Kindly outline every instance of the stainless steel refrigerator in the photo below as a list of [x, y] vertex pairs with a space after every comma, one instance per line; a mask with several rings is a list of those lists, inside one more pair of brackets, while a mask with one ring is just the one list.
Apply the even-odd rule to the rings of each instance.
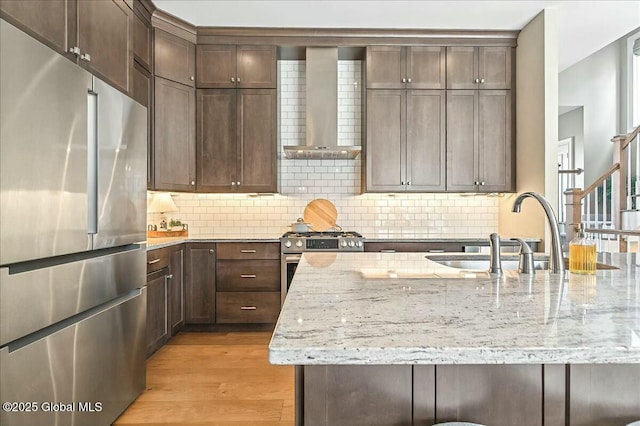
[[146, 109], [73, 63], [4, 21], [0, 20], [0, 395], [2, 405], [0, 425], [108, 425], [141, 393], [145, 385], [145, 323], [146, 301], [145, 285], [146, 163]]

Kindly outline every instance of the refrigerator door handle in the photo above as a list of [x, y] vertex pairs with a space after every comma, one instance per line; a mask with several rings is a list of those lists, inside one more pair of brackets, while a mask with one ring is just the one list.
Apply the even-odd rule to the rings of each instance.
[[90, 89], [87, 94], [87, 217], [87, 234], [98, 234], [98, 94]]

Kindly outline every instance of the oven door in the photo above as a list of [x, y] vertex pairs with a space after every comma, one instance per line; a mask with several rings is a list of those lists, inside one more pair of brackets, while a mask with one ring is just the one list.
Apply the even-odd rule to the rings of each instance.
[[281, 254], [281, 305], [284, 304], [287, 292], [290, 286], [295, 273], [296, 269], [301, 258], [301, 254]]

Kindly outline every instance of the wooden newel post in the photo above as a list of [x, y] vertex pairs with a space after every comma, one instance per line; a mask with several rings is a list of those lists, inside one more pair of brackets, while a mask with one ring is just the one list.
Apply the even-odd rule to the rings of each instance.
[[566, 197], [566, 220], [565, 231], [567, 244], [574, 238], [577, 229], [582, 217], [582, 199], [583, 191], [578, 188], [568, 188], [564, 193]]
[[[610, 140], [614, 143], [613, 154], [613, 163], [619, 163], [619, 170], [612, 175], [612, 214], [613, 228], [621, 230], [622, 228], [621, 211], [627, 209], [627, 190], [626, 186], [627, 182], [628, 164], [628, 152], [623, 143], [628, 135], [617, 135]], [[626, 240], [621, 236], [619, 250], [626, 253]]]

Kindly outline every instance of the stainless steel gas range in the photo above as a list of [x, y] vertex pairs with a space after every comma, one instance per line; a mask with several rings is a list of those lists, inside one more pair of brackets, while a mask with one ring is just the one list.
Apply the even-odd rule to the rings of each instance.
[[339, 232], [312, 232], [300, 233], [288, 232], [283, 235], [280, 240], [281, 244], [281, 300], [283, 304], [288, 290], [290, 286], [296, 269], [303, 252], [364, 252], [364, 237], [358, 233], [354, 232]]

